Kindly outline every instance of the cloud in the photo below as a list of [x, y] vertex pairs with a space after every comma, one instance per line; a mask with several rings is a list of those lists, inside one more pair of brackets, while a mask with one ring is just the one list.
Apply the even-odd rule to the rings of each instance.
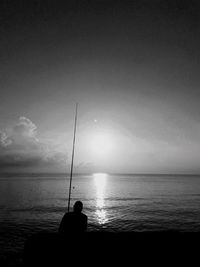
[[23, 137], [29, 138], [33, 140], [38, 140], [36, 139], [37, 131], [37, 126], [29, 119], [25, 117], [20, 117], [18, 122], [17, 122], [13, 128], [13, 133], [15, 138], [18, 137], [20, 138]]
[[42, 171], [40, 170], [49, 171], [58, 170], [62, 171], [62, 168], [66, 168], [66, 154], [63, 153], [58, 146], [55, 145], [48, 141], [40, 141], [37, 136], [38, 134], [37, 130], [37, 126], [29, 119], [23, 116], [19, 118], [17, 122], [12, 126], [8, 130], [0, 131], [0, 170], [7, 171], [20, 169], [33, 171], [35, 170]]
[[9, 146], [12, 142], [8, 137], [5, 132], [1, 132], [0, 130], [0, 146], [3, 147]]

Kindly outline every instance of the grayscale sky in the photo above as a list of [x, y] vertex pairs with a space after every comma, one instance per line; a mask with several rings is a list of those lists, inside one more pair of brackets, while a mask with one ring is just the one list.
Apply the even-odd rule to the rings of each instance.
[[69, 172], [72, 144], [75, 103], [79, 102], [75, 162], [75, 172], [156, 173], [200, 173], [200, 50], [200, 6], [197, 1], [144, 1], [110, 1], [93, 1], [67, 1], [65, 5], [55, 1], [2, 1], [0, 15], [0, 93], [0, 171], [64, 171]]

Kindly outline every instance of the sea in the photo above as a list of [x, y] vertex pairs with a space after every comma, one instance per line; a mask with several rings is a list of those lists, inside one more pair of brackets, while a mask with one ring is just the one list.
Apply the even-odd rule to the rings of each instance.
[[[147, 175], [95, 173], [93, 174], [74, 174], [72, 182], [70, 208], [71, 211], [76, 200], [82, 200], [84, 207], [83, 211], [88, 217], [88, 231], [128, 232], [133, 231], [141, 232], [146, 231], [164, 231], [171, 230], [185, 232], [200, 232], [200, 176], [196, 175]], [[61, 220], [64, 214], [67, 210], [69, 190], [69, 175], [65, 174], [33, 173], [25, 173], [0, 174], [0, 263], [4, 263], [5, 266], [14, 266], [18, 265], [22, 262], [24, 243], [32, 234], [43, 232], [57, 232]]]

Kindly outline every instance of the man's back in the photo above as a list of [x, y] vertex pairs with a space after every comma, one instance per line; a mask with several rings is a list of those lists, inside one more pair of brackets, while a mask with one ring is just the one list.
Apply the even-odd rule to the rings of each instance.
[[65, 214], [62, 220], [59, 228], [59, 232], [62, 233], [74, 233], [72, 234], [78, 233], [82, 233], [86, 231], [87, 229], [87, 217], [86, 215], [82, 213], [71, 212], [69, 213], [65, 213]]

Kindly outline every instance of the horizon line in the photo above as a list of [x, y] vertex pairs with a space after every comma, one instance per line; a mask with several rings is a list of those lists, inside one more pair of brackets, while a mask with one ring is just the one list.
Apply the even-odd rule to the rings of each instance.
[[[130, 175], [140, 175], [138, 176], [146, 175], [159, 176], [157, 175], [170, 176], [176, 176], [180, 175], [185, 176], [191, 175], [192, 176], [200, 176], [200, 173], [134, 173], [126, 172], [128, 173], [118, 172], [103, 172], [98, 171], [94, 172], [75, 172], [74, 175], [90, 175], [99, 173], [103, 173], [109, 175], [125, 175], [129, 176]], [[15, 172], [17, 171], [6, 171], [4, 172], [0, 172], [0, 175], [9, 174], [50, 174], [65, 175], [69, 176], [70, 174], [71, 173], [59, 172], [54, 172], [36, 171], [21, 171]]]

